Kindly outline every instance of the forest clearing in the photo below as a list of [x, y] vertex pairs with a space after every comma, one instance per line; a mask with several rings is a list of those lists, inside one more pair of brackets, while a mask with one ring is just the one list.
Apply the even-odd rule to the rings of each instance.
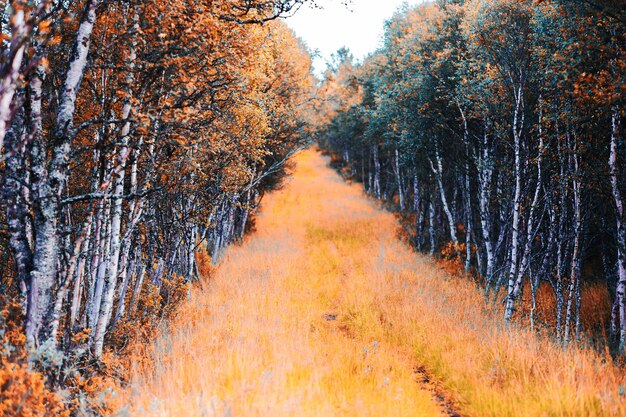
[[427, 256], [417, 254], [398, 240], [396, 218], [363, 195], [361, 187], [347, 184], [327, 165], [330, 160], [313, 149], [298, 154], [296, 170], [285, 188], [266, 197], [255, 231], [241, 246], [230, 247], [215, 275], [203, 280], [168, 330], [150, 346], [148, 367], [135, 369], [129, 390], [119, 399], [136, 415], [237, 416], [450, 416], [454, 415], [497, 416], [596, 416], [625, 415], [626, 405], [619, 387], [626, 385], [626, 376], [607, 359], [590, 350], [562, 349], [528, 331], [506, 328], [498, 313], [483, 302], [477, 285], [449, 276]]

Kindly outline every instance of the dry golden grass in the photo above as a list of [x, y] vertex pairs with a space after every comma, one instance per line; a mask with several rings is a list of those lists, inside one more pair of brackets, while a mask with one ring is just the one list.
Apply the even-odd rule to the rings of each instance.
[[256, 233], [241, 246], [231, 248], [218, 271], [192, 292], [191, 298], [164, 334], [151, 345], [152, 364], [134, 370], [131, 386], [121, 397], [131, 415], [188, 416], [443, 416], [447, 410], [433, 398], [433, 385], [420, 382], [423, 368], [466, 416], [593, 416], [626, 415], [626, 403], [620, 395], [620, 385], [626, 385], [626, 376], [609, 361], [590, 351], [563, 350], [525, 330], [510, 330], [501, 325], [500, 315], [484, 305], [480, 293], [468, 282], [448, 277], [426, 257], [415, 254], [396, 238], [394, 216], [381, 210], [362, 196], [359, 186], [347, 186], [326, 164], [326, 159], [311, 150], [298, 156], [298, 167], [288, 186], [265, 200]]

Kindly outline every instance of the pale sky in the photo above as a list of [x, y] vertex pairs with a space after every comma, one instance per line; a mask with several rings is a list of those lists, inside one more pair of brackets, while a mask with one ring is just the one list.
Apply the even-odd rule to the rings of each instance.
[[305, 5], [293, 16], [286, 19], [286, 23], [305, 41], [311, 51], [319, 50], [321, 57], [314, 61], [316, 73], [320, 74], [325, 68], [325, 62], [329, 60], [332, 53], [337, 51], [342, 46], [348, 47], [356, 58], [360, 60], [380, 46], [380, 41], [384, 28], [384, 22], [391, 17], [398, 7], [405, 3], [412, 5], [422, 3], [424, 0], [352, 0], [351, 4], [347, 6], [341, 4], [342, 0], [315, 0], [323, 9], [315, 9]]

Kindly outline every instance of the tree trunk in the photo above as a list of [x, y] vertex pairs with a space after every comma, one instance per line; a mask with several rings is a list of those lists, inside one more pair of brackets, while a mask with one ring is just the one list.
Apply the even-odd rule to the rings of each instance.
[[513, 297], [516, 298], [518, 297], [522, 288], [523, 279], [529, 267], [531, 251], [536, 231], [539, 226], [535, 227], [536, 215], [537, 209], [539, 202], [542, 185], [542, 166], [544, 147], [544, 142], [541, 119], [542, 118], [541, 99], [539, 97], [539, 140], [537, 164], [537, 179], [534, 193], [527, 222], [527, 228], [525, 240], [525, 244], [523, 249], [522, 256], [513, 292]]
[[30, 272], [32, 268], [32, 245], [29, 238], [29, 231], [33, 228], [30, 224], [28, 187], [30, 182], [29, 171], [24, 155], [25, 142], [24, 137], [26, 133], [25, 128], [24, 111], [20, 110], [14, 119], [13, 124], [5, 136], [7, 148], [11, 149], [6, 160], [3, 193], [6, 203], [6, 216], [9, 235], [9, 243], [11, 247], [15, 264], [20, 290], [24, 298], [22, 303], [25, 313], [27, 306], [27, 297], [30, 286]]
[[429, 252], [431, 256], [434, 255], [436, 249], [435, 226], [435, 211], [434, 204], [432, 196], [429, 205], [429, 230], [430, 248]]
[[398, 195], [400, 210], [404, 212], [405, 206], [405, 199], [402, 182], [400, 167], [399, 158], [400, 160], [399, 152], [397, 147], [395, 147], [394, 152], [394, 172], [398, 191]]
[[[117, 286], [120, 252], [122, 246], [121, 232], [123, 200], [119, 198], [114, 201], [113, 216], [111, 222], [111, 236], [110, 259], [107, 270], [107, 283], [93, 339], [94, 354], [98, 359], [102, 356], [104, 337], [111, 317], [115, 293]], [[134, 70], [136, 55], [136, 42], [134, 36], [130, 47], [126, 80], [128, 87], [122, 111], [122, 118], [125, 122], [121, 130], [121, 135], [118, 165], [116, 171], [114, 190], [114, 195], [123, 195], [125, 174], [127, 161], [130, 154], [129, 143], [129, 136], [131, 124], [129, 120], [132, 109], [132, 86], [134, 82]], [[136, 34], [138, 28], [138, 18], [135, 14], [133, 29]]]
[[83, 286], [84, 271], [87, 257], [86, 252], [88, 251], [93, 234], [93, 228], [90, 228], [89, 234], [83, 244], [83, 252], [80, 257], [77, 274], [72, 293], [72, 302], [70, 312], [70, 331], [72, 331], [77, 319], [79, 311], [80, 311]]
[[380, 200], [381, 196], [381, 171], [380, 173], [381, 168], [380, 164], [378, 148], [378, 144], [376, 142], [372, 147], [373, 152], [374, 168], [374, 185], [373, 183], [374, 197]]
[[129, 314], [132, 315], [136, 309], [137, 303], [140, 297], [143, 284], [143, 279], [144, 281], [146, 267], [142, 264], [137, 275], [133, 292], [129, 306]]
[[455, 223], [453, 216], [448, 203], [443, 182], [443, 175], [442, 160], [437, 145], [435, 145], [435, 165], [430, 158], [429, 161], [431, 169], [435, 176], [438, 187], [443, 209], [447, 219], [449, 227], [450, 237], [456, 248], [458, 245], [458, 239], [457, 239]]
[[488, 121], [485, 120], [483, 140], [481, 154], [479, 161], [479, 194], [480, 198], [479, 205], [480, 210], [481, 230], [485, 249], [486, 261], [485, 275], [486, 285], [486, 293], [488, 293], [493, 283], [494, 278], [495, 258], [492, 236], [493, 230], [492, 216], [490, 208], [491, 192], [491, 187], [493, 175], [493, 159], [492, 148], [489, 143], [488, 130]]
[[581, 202], [581, 181], [577, 151], [576, 138], [574, 137], [573, 153], [570, 157], [573, 161], [571, 170], [571, 174], [573, 178], [573, 187], [574, 209], [575, 216], [573, 249], [570, 268], [570, 281], [566, 314], [566, 318], [564, 330], [563, 343], [565, 346], [569, 341], [570, 337], [573, 309], [578, 302], [573, 299], [578, 297], [580, 282], [581, 258], [581, 239], [583, 224]]
[[470, 146], [468, 122], [460, 105], [457, 102], [457, 105], [461, 114], [463, 123], [463, 140], [465, 148], [465, 163], [463, 175], [463, 198], [465, 205], [464, 209], [465, 217], [465, 244], [466, 248], [465, 271], [467, 274], [470, 270], [471, 264], [471, 246], [472, 224], [473, 214], [472, 214], [470, 164]]
[[622, 196], [619, 181], [620, 177], [619, 168], [619, 151], [618, 147], [620, 131], [620, 112], [618, 106], [613, 106], [611, 119], [612, 127], [610, 148], [609, 167], [611, 188], [615, 205], [615, 213], [617, 237], [617, 282], [616, 297], [619, 313], [619, 351], [626, 354], [626, 245], [626, 212], [624, 208], [625, 203]]
[[[4, 155], [4, 142], [5, 136], [11, 124], [11, 119], [13, 115], [13, 108], [12, 104], [17, 88], [25, 50], [27, 46], [26, 38], [27, 34], [27, 27], [24, 10], [18, 10], [11, 18], [12, 31], [11, 36], [11, 43], [8, 50], [7, 59], [0, 71], [2, 78], [0, 78], [0, 155]], [[6, 13], [3, 9], [2, 13]]]
[[507, 297], [504, 318], [509, 323], [515, 310], [515, 297], [516, 273], [518, 268], [519, 234], [521, 207], [522, 177], [521, 154], [521, 137], [523, 126], [523, 92], [521, 87], [517, 90], [516, 99], [516, 104], [514, 112], [513, 128], [515, 163], [515, 191], [513, 205], [512, 234], [510, 257], [510, 266], [508, 282], [508, 293]]
[[425, 210], [422, 209], [422, 196], [421, 189], [417, 174], [414, 174], [414, 183], [413, 208], [415, 212], [416, 218], [416, 234], [415, 243], [417, 251], [422, 251], [424, 246], [423, 237], [423, 232], [425, 216]]
[[76, 99], [86, 64], [93, 28], [96, 18], [96, 10], [101, 0], [86, 0], [77, 33], [77, 37], [72, 49], [55, 122], [52, 156], [46, 173], [43, 167], [45, 163], [45, 154], [42, 148], [37, 156], [36, 169], [38, 178], [34, 187], [37, 195], [37, 201], [35, 205], [35, 239], [33, 259], [33, 268], [30, 279], [31, 285], [26, 322], [26, 334], [28, 343], [32, 346], [37, 346], [49, 340], [51, 330], [50, 326], [53, 297], [53, 290], [57, 275], [58, 253], [59, 240], [57, 227], [60, 210], [60, 199], [69, 174], [69, 160], [73, 130], [73, 121]]

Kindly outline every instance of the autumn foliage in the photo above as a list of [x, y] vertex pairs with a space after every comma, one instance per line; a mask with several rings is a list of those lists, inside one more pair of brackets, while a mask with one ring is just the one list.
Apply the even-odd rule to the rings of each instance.
[[[387, 24], [381, 49], [357, 64], [346, 47], [337, 52], [322, 80], [314, 80], [308, 49], [281, 20], [308, 0], [12, 0], [0, 6], [0, 415], [108, 415], [116, 412], [287, 415], [373, 415], [452, 414], [459, 410], [478, 415], [624, 415], [622, 358], [626, 348], [626, 207], [624, 111], [626, 37], [623, 1], [452, 0], [403, 7]], [[398, 214], [404, 242], [397, 241], [395, 219], [335, 176], [313, 150], [303, 154], [291, 188], [273, 195], [258, 223], [254, 215], [267, 193], [279, 190], [293, 167], [292, 156], [316, 139], [345, 180], [363, 183], [367, 194]], [[414, 254], [405, 243], [438, 259]]]
[[318, 109], [316, 138], [346, 178], [363, 183], [367, 193], [398, 213], [405, 238], [417, 249], [440, 257], [441, 266], [482, 284], [486, 298], [501, 308], [505, 322], [520, 322], [553, 335], [560, 344], [592, 343], [610, 347], [614, 355], [623, 355], [626, 344], [626, 245], [624, 110], [626, 83], [624, 2], [475, 0], [435, 2], [400, 9], [387, 23], [383, 46], [360, 63], [354, 62], [348, 51], [340, 50], [317, 92], [325, 102]]
[[65, 417], [70, 415], [60, 395], [50, 389], [46, 382], [46, 375], [34, 369], [28, 359], [26, 347], [26, 339], [22, 328], [23, 318], [21, 306], [4, 298], [0, 300], [0, 339], [1, 343], [0, 348], [0, 415], [34, 417], [38, 416]]
[[3, 404], [11, 415], [32, 415], [41, 406], [51, 413], [61, 412], [106, 414], [114, 402], [115, 392], [148, 341], [153, 340], [188, 295], [190, 285], [216, 265], [229, 243], [240, 241], [253, 223], [254, 211], [266, 192], [280, 187], [290, 156], [306, 143], [304, 112], [313, 82], [308, 51], [279, 18], [304, 2], [300, 0], [250, 1], [155, 1], [105, 2], [100, 0], [17, 2], [2, 7], [0, 93], [0, 174], [3, 198], [0, 202], [0, 285], [8, 303], [22, 312], [14, 321], [23, 339], [3, 341], [10, 351], [23, 352], [21, 357], [6, 356], [3, 371]]

